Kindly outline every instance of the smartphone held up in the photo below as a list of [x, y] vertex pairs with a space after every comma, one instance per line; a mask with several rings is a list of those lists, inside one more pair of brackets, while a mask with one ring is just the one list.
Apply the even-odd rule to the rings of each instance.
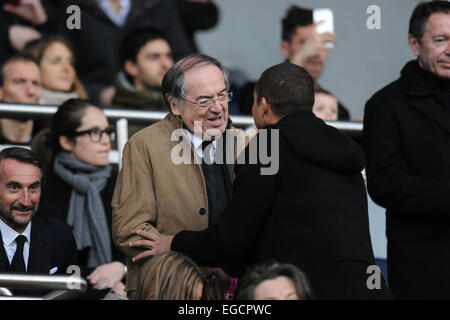
[[[316, 22], [316, 29], [317, 33], [321, 34], [328, 33], [334, 33], [334, 19], [332, 10], [328, 8], [317, 8], [313, 10], [313, 20], [315, 24]], [[327, 48], [331, 48], [330, 49], [334, 47], [334, 42], [330, 41], [325, 41], [323, 45]]]

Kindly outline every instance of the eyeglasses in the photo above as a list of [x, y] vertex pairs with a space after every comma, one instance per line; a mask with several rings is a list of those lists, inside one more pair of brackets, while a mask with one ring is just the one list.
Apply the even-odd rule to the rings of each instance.
[[193, 104], [197, 105], [202, 108], [206, 108], [210, 107], [217, 101], [224, 102], [228, 102], [232, 100], [233, 94], [232, 92], [228, 92], [220, 94], [219, 94], [217, 98], [203, 98], [196, 102], [191, 101], [182, 96], [182, 98], [187, 101]]
[[106, 128], [105, 130], [102, 130], [98, 127], [87, 130], [75, 132], [74, 137], [83, 135], [88, 134], [89, 134], [90, 140], [95, 143], [96, 143], [100, 142], [102, 138], [104, 133], [106, 133], [109, 137], [111, 142], [115, 140], [115, 133], [113, 128], [111, 127]]

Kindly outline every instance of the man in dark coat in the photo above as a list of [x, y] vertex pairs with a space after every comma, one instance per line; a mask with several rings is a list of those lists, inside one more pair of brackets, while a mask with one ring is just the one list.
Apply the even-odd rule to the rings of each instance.
[[418, 59], [407, 63], [401, 72], [400, 78], [374, 94], [366, 104], [364, 122], [364, 134], [367, 165], [368, 191], [374, 201], [387, 209], [386, 214], [388, 249], [387, 255], [389, 284], [396, 298], [407, 299], [441, 298], [446, 299], [450, 298], [450, 219], [450, 3], [446, 1], [435, 1], [419, 4], [414, 11], [410, 20], [409, 43]]
[[[375, 264], [369, 234], [367, 202], [361, 171], [364, 165], [362, 152], [356, 144], [333, 127], [327, 125], [312, 113], [314, 98], [313, 80], [306, 70], [294, 64], [282, 63], [266, 70], [256, 84], [254, 96], [253, 114], [259, 133], [249, 144], [237, 165], [237, 174], [230, 203], [215, 225], [201, 232], [185, 231], [177, 233], [173, 239], [169, 236], [161, 237], [139, 232], [146, 239], [130, 244], [151, 247], [136, 259], [170, 249], [185, 253], [202, 265], [217, 265], [221, 263], [242, 263], [247, 265], [274, 259], [284, 263], [292, 263], [301, 269], [310, 280], [313, 293], [318, 299], [359, 299], [390, 298], [390, 293], [379, 274], [379, 285], [374, 288], [370, 285], [368, 267]], [[270, 150], [272, 170], [260, 154], [263, 149]], [[257, 154], [261, 156], [255, 165], [250, 159]], [[255, 145], [261, 150], [254, 152]]]
[[[28, 149], [17, 147], [4, 149], [0, 154], [0, 240], [1, 244], [0, 253], [0, 272], [11, 272], [18, 273], [22, 272], [47, 274], [66, 273], [69, 266], [77, 262], [75, 239], [70, 228], [66, 223], [41, 214], [36, 214], [39, 204], [43, 170], [36, 156]], [[29, 292], [19, 291], [23, 294]]]

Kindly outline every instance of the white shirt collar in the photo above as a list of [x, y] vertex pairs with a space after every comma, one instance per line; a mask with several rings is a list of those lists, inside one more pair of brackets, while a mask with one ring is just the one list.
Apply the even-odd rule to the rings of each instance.
[[[184, 129], [185, 131], [188, 135], [190, 139], [195, 151], [199, 158], [203, 159], [204, 155], [204, 153], [202, 149], [202, 145], [203, 139], [200, 137], [194, 134], [190, 131], [188, 129]], [[217, 141], [215, 140], [212, 142], [214, 147], [210, 149], [210, 153], [211, 159], [214, 159], [215, 151], [217, 143]]]
[[[10, 246], [20, 234], [9, 226], [1, 219], [0, 220], [0, 229], [2, 237], [4, 247]], [[30, 243], [31, 235], [31, 220], [22, 234], [23, 235], [27, 238], [27, 242]]]
[[117, 13], [111, 8], [109, 0], [99, 0], [98, 2], [99, 6], [105, 13], [115, 24], [119, 26], [123, 26], [125, 24], [127, 16], [130, 10], [131, 4], [131, 0], [120, 0], [120, 11]]

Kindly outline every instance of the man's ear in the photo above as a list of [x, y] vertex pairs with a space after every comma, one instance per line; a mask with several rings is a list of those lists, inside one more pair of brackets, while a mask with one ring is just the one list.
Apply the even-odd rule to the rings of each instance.
[[259, 106], [261, 113], [261, 115], [267, 115], [270, 111], [271, 113], [271, 107], [268, 103], [265, 97], [262, 97], [260, 101]]
[[260, 114], [264, 120], [266, 126], [267, 125], [274, 124], [280, 120], [280, 116], [273, 112], [272, 107], [267, 101], [264, 96], [263, 98], [262, 96], [260, 105], [259, 105], [261, 109], [261, 113]]
[[175, 104], [172, 97], [170, 95], [167, 99], [170, 105], [171, 110], [174, 115], [177, 116], [181, 116], [181, 111]]
[[285, 59], [289, 59], [290, 53], [290, 43], [286, 41], [282, 41], [280, 49], [282, 54]]
[[420, 44], [417, 38], [416, 39], [413, 35], [409, 34], [408, 38], [408, 42], [411, 49], [414, 55], [417, 57], [419, 56], [419, 48]]
[[74, 147], [74, 142], [71, 141], [68, 137], [64, 136], [60, 136], [59, 139], [59, 143], [64, 150], [69, 152], [73, 151]]
[[126, 60], [124, 67], [125, 71], [131, 76], [134, 78], [138, 76], [139, 72], [138, 69], [137, 64], [130, 60]]
[[0, 86], [0, 101], [3, 101], [3, 90]]

